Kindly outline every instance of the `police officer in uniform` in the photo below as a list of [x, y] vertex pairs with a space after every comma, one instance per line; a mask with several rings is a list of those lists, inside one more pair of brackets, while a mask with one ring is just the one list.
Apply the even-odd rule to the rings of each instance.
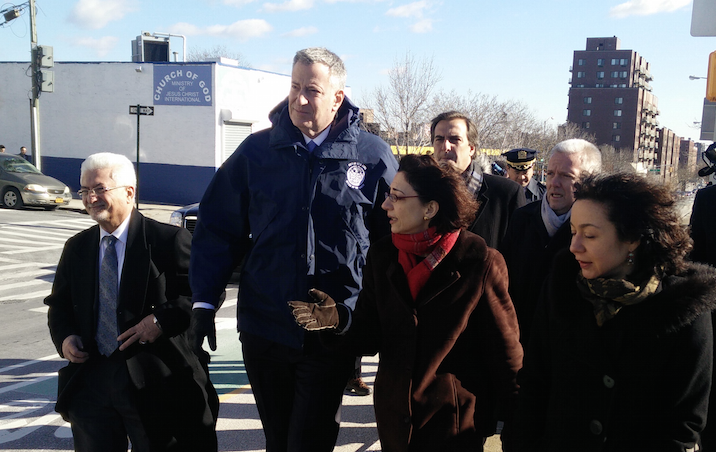
[[502, 156], [506, 158], [507, 166], [507, 177], [512, 180], [520, 184], [524, 189], [525, 196], [528, 203], [541, 199], [546, 191], [546, 186], [533, 178], [534, 168], [536, 157], [538, 151], [527, 148], [517, 148], [503, 153]]

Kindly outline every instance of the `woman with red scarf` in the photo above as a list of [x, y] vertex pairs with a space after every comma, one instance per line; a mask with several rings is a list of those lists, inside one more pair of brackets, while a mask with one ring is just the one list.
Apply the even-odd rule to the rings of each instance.
[[510, 421], [517, 389], [516, 375], [523, 361], [516, 315], [508, 293], [507, 269], [501, 254], [487, 246], [482, 238], [465, 230], [478, 207], [461, 178], [453, 169], [439, 166], [432, 157], [409, 155], [403, 158], [382, 206], [390, 220], [392, 236], [377, 242], [370, 249], [364, 271], [363, 289], [353, 312], [318, 289], [310, 292], [316, 303], [289, 302], [298, 323], [308, 330], [333, 329], [339, 334], [344, 334], [352, 352], [364, 355], [381, 354], [374, 386], [374, 401], [378, 432], [383, 451], [480, 451], [486, 437], [495, 433], [496, 420]]

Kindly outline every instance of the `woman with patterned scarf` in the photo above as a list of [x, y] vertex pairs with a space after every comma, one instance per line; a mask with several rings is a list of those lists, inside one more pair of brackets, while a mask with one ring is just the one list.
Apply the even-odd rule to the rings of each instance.
[[449, 168], [439, 166], [431, 156], [403, 156], [383, 206], [390, 220], [392, 235], [374, 244], [369, 251], [364, 272], [363, 288], [353, 312], [318, 290], [310, 291], [316, 303], [290, 302], [298, 323], [310, 330], [330, 328], [343, 335], [352, 352], [364, 355], [381, 354], [374, 386], [374, 402], [379, 437], [384, 452], [423, 451], [481, 451], [485, 437], [494, 434], [497, 420], [509, 423], [515, 405], [516, 375], [523, 361], [516, 316], [508, 293], [507, 269], [501, 254], [487, 246], [482, 238], [465, 230], [476, 211], [475, 203], [459, 174]]
[[711, 312], [716, 305], [716, 269], [686, 261], [685, 257], [691, 248], [691, 240], [676, 215], [673, 198], [668, 189], [635, 174], [591, 175], [578, 185], [570, 222], [572, 235], [570, 250], [556, 256], [551, 273], [546, 282], [519, 377], [520, 389], [517, 431], [522, 451], [695, 451], [706, 419], [713, 361], [713, 338]]

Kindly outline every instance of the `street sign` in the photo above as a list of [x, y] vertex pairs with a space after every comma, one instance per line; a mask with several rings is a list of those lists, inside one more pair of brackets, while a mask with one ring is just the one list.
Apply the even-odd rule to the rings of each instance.
[[716, 36], [716, 23], [713, 19], [716, 14], [716, 1], [712, 0], [693, 0], [691, 30], [691, 36], [698, 37], [709, 37]]
[[154, 106], [129, 105], [129, 114], [136, 115], [154, 115]]

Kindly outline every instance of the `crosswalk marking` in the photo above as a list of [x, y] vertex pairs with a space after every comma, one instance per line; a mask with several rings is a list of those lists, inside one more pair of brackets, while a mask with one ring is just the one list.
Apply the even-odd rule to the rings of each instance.
[[48, 221], [21, 221], [4, 224], [0, 226], [0, 255], [18, 255], [41, 251], [48, 251], [62, 249], [66, 240], [83, 230], [93, 226], [96, 222], [88, 218], [79, 219], [64, 219]]
[[[60, 241], [64, 242], [70, 236], [74, 234], [74, 231], [71, 233], [47, 231], [43, 230], [42, 232], [42, 236], [33, 237], [33, 240], [47, 240]], [[2, 228], [3, 235], [18, 236], [16, 237], [24, 238], [24, 241], [27, 241], [27, 230], [21, 228], [13, 227]]]
[[7, 284], [3, 284], [2, 287], [3, 290], [7, 290], [16, 288], [21, 287], [31, 286], [35, 285], [48, 284], [48, 282], [47, 281], [39, 280], [31, 280], [27, 281], [23, 281], [15, 283]]
[[48, 289], [29, 293], [25, 293], [7, 296], [0, 297], [0, 303], [5, 301], [21, 299], [25, 300], [29, 300], [37, 298], [43, 298], [47, 296], [51, 293], [51, 287], [48, 287]]
[[48, 269], [44, 268], [42, 269], [38, 269], [30, 271], [15, 273], [12, 274], [14, 279], [30, 277], [30, 278], [40, 276], [50, 275], [55, 273], [55, 269]]
[[[23, 262], [21, 263], [15, 263], [7, 265], [0, 265], [0, 273], [5, 272], [9, 270], [13, 270], [21, 268], [30, 267], [35, 267], [39, 264], [33, 262], [27, 263], [29, 262]], [[4, 260], [0, 259], [0, 263]]]

